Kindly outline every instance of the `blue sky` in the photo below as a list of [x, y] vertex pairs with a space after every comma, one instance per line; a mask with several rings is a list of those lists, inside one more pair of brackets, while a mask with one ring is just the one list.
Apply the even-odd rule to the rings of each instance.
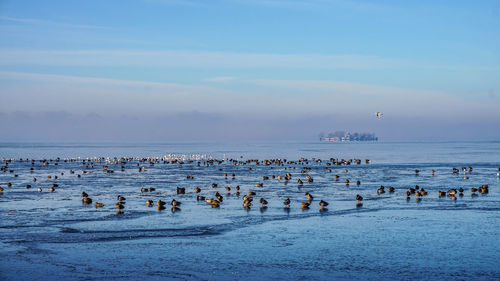
[[[160, 132], [154, 140], [234, 140], [314, 139], [319, 131], [362, 130], [376, 132], [383, 140], [412, 139], [431, 135], [436, 138], [500, 139], [500, 91], [500, 1], [458, 1], [234, 0], [197, 1], [193, 0], [93, 1], [22, 1], [0, 1], [0, 119], [1, 140], [80, 140], [90, 122], [98, 133], [88, 141], [122, 139], [128, 128], [138, 140], [151, 140], [137, 135], [151, 131]], [[41, 130], [36, 137], [24, 132], [58, 124], [50, 135]], [[373, 121], [375, 111], [384, 111], [383, 123]], [[186, 133], [186, 126], [204, 133]], [[121, 125], [103, 127], [103, 121]], [[297, 124], [301, 124], [301, 133], [297, 134]], [[139, 120], [133, 127], [131, 120]]]

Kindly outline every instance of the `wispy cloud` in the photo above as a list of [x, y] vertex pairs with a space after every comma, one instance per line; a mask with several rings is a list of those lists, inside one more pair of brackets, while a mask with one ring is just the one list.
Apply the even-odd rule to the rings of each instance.
[[0, 111], [9, 112], [20, 110], [24, 110], [36, 112], [43, 108], [44, 110], [57, 111], [64, 110], [81, 113], [95, 112], [103, 114], [116, 114], [130, 112], [136, 112], [142, 114], [166, 112], [196, 111], [209, 112], [244, 112], [258, 107], [258, 103], [252, 95], [245, 95], [217, 87], [172, 83], [87, 77], [64, 75], [13, 72], [0, 72], [0, 84], [3, 88], [0, 92]]
[[236, 77], [228, 76], [219, 76], [221, 77], [216, 77], [206, 78], [201, 81], [210, 82], [217, 82], [215, 83], [222, 82], [227, 82], [232, 81], [236, 79]]
[[172, 5], [191, 6], [204, 6], [208, 3], [204, 1], [190, 0], [143, 0], [144, 2], [149, 3]]
[[229, 0], [225, 0], [225, 2], [240, 4], [256, 6], [277, 7], [281, 8], [285, 7], [286, 8], [311, 8], [316, 7], [316, 5], [315, 1], [304, 1], [282, 0]]
[[310, 0], [306, 1], [302, 0], [213, 0], [209, 2], [202, 0], [143, 0], [144, 2], [149, 3], [170, 5], [193, 6], [208, 6], [215, 3], [229, 5], [227, 4], [239, 5], [263, 7], [273, 8], [308, 9], [342, 8], [350, 10], [373, 12], [388, 10], [389, 6], [385, 4], [359, 0]]
[[381, 69], [440, 69], [500, 71], [500, 66], [476, 66], [454, 65], [434, 63], [428, 63], [392, 58], [353, 54], [284, 54], [262, 53], [248, 53], [205, 51], [175, 50], [151, 50], [145, 51], [117, 49], [113, 50], [28, 50], [0, 49], [0, 65], [37, 65], [60, 66], [137, 66], [160, 67], [225, 69], [232, 68], [246, 69], [251, 68], [327, 69], [370, 70]]
[[61, 22], [43, 19], [29, 18], [21, 18], [5, 16], [0, 16], [0, 21], [2, 21], [21, 24], [40, 25], [44, 25], [53, 26], [73, 28], [86, 29], [111, 29], [108, 27], [101, 26], [82, 24], [78, 24]]
[[497, 109], [500, 105], [497, 101], [479, 102], [464, 99], [441, 92], [337, 81], [313, 80], [271, 80], [267, 79], [251, 80], [237, 79], [231, 90], [224, 89], [220, 83], [213, 83], [209, 86], [202, 86], [185, 84], [100, 78], [45, 74], [10, 72], [0, 72], [0, 85], [2, 85], [0, 111], [10, 112], [18, 110], [37, 111], [41, 108], [54, 111], [65, 110], [82, 113], [96, 112], [101, 114], [127, 112], [134, 112], [142, 114], [191, 111], [269, 116], [301, 116], [309, 114], [338, 114], [347, 118], [355, 118], [359, 116], [372, 116], [375, 111], [383, 111], [389, 119], [404, 116], [417, 118], [456, 119], [487, 119], [500, 121], [500, 114]]
[[393, 8], [385, 4], [365, 1], [353, 0], [311, 0], [307, 1], [297, 0], [224, 0], [225, 2], [241, 4], [247, 5], [258, 6], [281, 8], [304, 9], [302, 8], [313, 9], [343, 8], [344, 9], [371, 13], [391, 10]]
[[[290, 97], [298, 96], [297, 100], [303, 100], [303, 108], [310, 112], [327, 112], [331, 111], [349, 115], [363, 114], [367, 112], [384, 111], [393, 116], [434, 117], [440, 119], [455, 119], [458, 113], [462, 118], [476, 118], [479, 113], [484, 117], [493, 118], [500, 123], [500, 112], [496, 109], [500, 106], [500, 102], [479, 102], [472, 100], [468, 100], [440, 91], [425, 90], [359, 83], [321, 80], [281, 80], [260, 79], [247, 81], [249, 83], [258, 85], [270, 92], [285, 92]], [[304, 100], [299, 97], [304, 96], [311, 97]]]
[[35, 81], [47, 83], [63, 83], [76, 86], [83, 84], [99, 85], [103, 86], [104, 85], [126, 87], [142, 87], [157, 88], [173, 90], [187, 90], [196, 91], [212, 89], [212, 88], [204, 86], [195, 86], [176, 83], [156, 82], [151, 81], [129, 80], [115, 79], [92, 77], [73, 76], [69, 75], [47, 74], [34, 73], [16, 72], [0, 71], [0, 78], [5, 79], [23, 81]]
[[0, 65], [15, 65], [19, 64], [44, 65], [93, 66], [147, 66], [215, 68], [254, 68], [265, 67], [314, 69], [368, 69], [395, 68], [407, 66], [411, 62], [373, 56], [353, 55], [292, 54], [245, 53], [202, 51], [177, 51], [173, 50], [163, 51], [106, 50], [20, 50], [2, 49], [0, 53]]

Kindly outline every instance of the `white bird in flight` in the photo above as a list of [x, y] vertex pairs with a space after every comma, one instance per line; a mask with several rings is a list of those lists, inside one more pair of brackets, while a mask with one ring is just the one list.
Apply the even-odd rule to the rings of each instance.
[[376, 112], [376, 114], [375, 114], [379, 120], [380, 120], [383, 115], [381, 112]]

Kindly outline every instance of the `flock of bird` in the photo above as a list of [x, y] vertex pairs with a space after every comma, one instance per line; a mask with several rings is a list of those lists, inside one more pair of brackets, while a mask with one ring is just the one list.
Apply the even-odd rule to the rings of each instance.
[[[29, 171], [33, 174], [37, 162], [44, 166], [56, 166], [62, 163], [80, 163], [84, 167], [79, 174], [74, 170], [69, 170], [70, 176], [75, 174], [79, 178], [83, 175], [88, 175], [95, 169], [100, 167], [105, 174], [114, 173], [113, 166], [124, 171], [127, 164], [135, 164], [137, 173], [144, 173], [148, 170], [147, 165], [152, 166], [163, 164], [179, 165], [190, 164], [199, 167], [207, 167], [224, 164], [236, 166], [245, 166], [247, 170], [252, 170], [256, 166], [266, 166], [271, 170], [277, 167], [283, 167], [291, 169], [301, 168], [300, 174], [306, 177], [296, 179], [298, 187], [304, 185], [304, 181], [310, 183], [315, 181], [309, 173], [311, 169], [308, 163], [313, 162], [321, 165], [327, 174], [332, 172], [332, 166], [346, 166], [365, 163], [369, 164], [371, 160], [351, 159], [347, 160], [331, 158], [325, 161], [314, 158], [310, 159], [302, 158], [297, 161], [289, 161], [285, 159], [277, 159], [263, 160], [209, 159], [202, 160], [162, 158], [155, 157], [151, 158], [139, 158], [125, 157], [112, 159], [101, 157], [97, 158], [80, 159], [76, 158], [68, 159], [44, 159], [40, 160], [28, 159], [2, 159], [3, 164], [0, 168], [0, 172], [12, 174], [12, 179], [18, 178], [16, 171], [8, 166], [16, 161], [31, 163]], [[220, 208], [224, 200], [224, 196], [217, 190], [213, 196], [204, 196], [199, 194], [203, 191], [199, 186], [193, 189], [197, 202], [204, 202], [213, 208]], [[269, 176], [261, 175], [263, 181], [255, 183], [255, 187], [264, 187], [264, 181], [275, 180], [288, 182], [292, 181], [292, 175], [289, 171], [283, 174]], [[406, 200], [410, 200], [411, 196], [415, 196], [418, 203], [424, 197], [428, 195], [428, 191], [416, 185], [407, 189], [406, 193]], [[457, 196], [462, 197], [465, 191], [463, 188], [443, 190], [438, 191], [438, 197], [448, 197], [452, 200], [456, 200]], [[257, 195], [256, 191], [250, 191], [242, 197], [242, 207], [248, 210], [251, 208]], [[90, 205], [94, 203], [95, 208], [104, 208], [104, 203], [94, 201], [85, 190], [81, 195], [83, 205]], [[310, 192], [305, 192], [304, 197], [300, 204], [302, 210], [308, 210], [315, 199]], [[165, 210], [168, 203], [160, 199], [155, 202], [149, 198], [145, 203], [147, 207], [156, 207], [158, 211]], [[490, 191], [487, 183], [470, 189], [471, 196], [476, 197], [477, 193], [486, 194]], [[116, 209], [120, 212], [125, 208], [126, 198], [121, 195], [117, 195]], [[376, 194], [395, 193], [395, 188], [391, 186], [386, 187], [381, 186], [377, 189]], [[48, 189], [52, 193], [60, 186], [55, 182], [59, 175], [47, 175], [48, 179], [54, 181]], [[180, 210], [181, 202], [173, 198], [169, 203], [172, 213]], [[258, 203], [261, 210], [265, 210], [269, 203], [264, 197], [259, 196]], [[473, 168], [469, 166], [461, 169], [464, 175], [462, 179], [468, 179], [467, 174], [472, 173]], [[362, 207], [363, 198], [359, 193], [353, 199], [356, 203], [356, 207]], [[322, 199], [318, 203], [321, 212], [327, 210], [328, 202]], [[283, 207], [288, 211], [291, 207], [292, 201], [288, 196], [283, 202]], [[141, 187], [140, 192], [144, 194], [153, 192], [157, 189], [151, 187]], [[0, 186], [0, 196], [12, 186], [12, 182], [6, 182], [7, 188]], [[177, 187], [176, 191], [177, 195], [186, 194], [186, 187]], [[241, 193], [241, 187], [237, 184], [234, 188], [235, 194], [239, 197]], [[223, 179], [236, 178], [235, 174], [223, 173]], [[459, 175], [460, 169], [454, 167], [451, 172]], [[225, 186], [226, 195], [230, 194], [231, 186]], [[185, 180], [194, 180], [194, 175], [187, 175]], [[220, 186], [216, 183], [212, 183], [210, 189], [214, 189]], [[345, 185], [349, 186], [351, 180], [345, 179]], [[338, 181], [341, 176], [335, 175], [333, 180]], [[361, 185], [361, 180], [354, 182], [357, 186]], [[29, 183], [24, 186], [29, 189], [33, 186]], [[420, 170], [414, 170], [415, 174], [421, 174]], [[435, 174], [436, 170], [431, 170], [431, 175]], [[42, 188], [38, 187], [38, 192], [43, 192]], [[33, 177], [32, 181], [37, 182], [37, 178]], [[61, 172], [60, 176], [64, 176], [65, 172]], [[345, 168], [344, 173], [349, 172]], [[224, 170], [219, 167], [220, 172]]]

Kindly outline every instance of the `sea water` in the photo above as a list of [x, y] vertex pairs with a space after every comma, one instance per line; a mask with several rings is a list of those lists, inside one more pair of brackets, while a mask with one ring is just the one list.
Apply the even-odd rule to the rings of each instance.
[[[129, 280], [317, 280], [345, 279], [450, 280], [498, 280], [500, 275], [500, 179], [497, 174], [500, 166], [500, 142], [413, 142], [327, 143], [321, 142], [210, 143], [0, 143], [0, 158], [13, 159], [5, 172], [0, 172], [0, 186], [5, 189], [0, 198], [0, 280], [124, 279]], [[303, 157], [309, 159], [308, 164], [286, 164], [282, 166], [269, 166], [252, 164], [236, 166], [227, 160], [276, 159], [298, 160]], [[181, 211], [160, 211], [146, 206], [145, 200], [162, 200], [168, 203], [174, 198], [182, 202]], [[195, 187], [201, 187], [200, 195], [211, 197], [218, 191], [224, 198], [220, 208], [212, 208], [205, 203], [196, 201]], [[123, 157], [135, 158], [122, 166], [102, 161], [82, 164], [81, 160], [90, 157]], [[152, 166], [138, 160], [143, 157], [177, 158], [186, 160], [184, 165], [156, 163]], [[430, 193], [417, 203], [415, 196], [406, 201], [406, 191], [417, 184]], [[452, 201], [449, 197], [438, 198], [438, 191], [464, 188], [464, 196]], [[362, 164], [326, 166], [326, 162], [330, 159], [362, 159]], [[251, 210], [243, 209], [241, 197], [251, 190], [257, 193]], [[81, 194], [85, 190], [93, 200], [106, 204], [103, 208], [82, 205]], [[489, 194], [471, 196], [470, 188], [489, 184]], [[263, 176], [284, 175], [288, 172], [292, 175], [291, 181], [263, 180]], [[118, 194], [126, 197], [124, 213], [118, 214], [115, 206]], [[301, 210], [300, 203], [306, 201], [305, 191], [315, 196], [308, 210]], [[17, 159], [54, 159], [58, 157], [62, 159], [45, 166], [41, 162], [21, 161]], [[220, 164], [205, 166], [196, 164], [207, 159], [227, 159]], [[381, 185], [395, 187], [395, 193], [376, 194]], [[305, 181], [304, 167], [310, 168], [308, 174], [315, 180], [310, 183]], [[262, 210], [257, 201], [264, 197], [270, 204]], [[356, 207], [356, 194], [364, 197], [362, 207]], [[320, 199], [329, 202], [328, 209], [322, 210], [318, 203]], [[284, 209], [282, 201], [291, 198], [291, 209]], [[141, 187], [154, 187], [157, 191], [142, 193]], [[176, 187], [186, 187], [186, 194], [176, 194]], [[47, 191], [53, 182], [59, 185], [54, 192]], [[234, 194], [235, 185], [241, 186], [241, 195]], [[473, 171], [464, 173], [460, 168], [472, 166]], [[104, 164], [115, 172], [105, 173]], [[454, 167], [461, 170], [458, 174], [451, 173]], [[296, 183], [300, 177], [305, 183], [301, 186]], [[145, 166], [147, 171], [139, 172], [139, 166]], [[232, 187], [227, 195], [225, 186]], [[80, 157], [77, 161], [63, 161]]]

